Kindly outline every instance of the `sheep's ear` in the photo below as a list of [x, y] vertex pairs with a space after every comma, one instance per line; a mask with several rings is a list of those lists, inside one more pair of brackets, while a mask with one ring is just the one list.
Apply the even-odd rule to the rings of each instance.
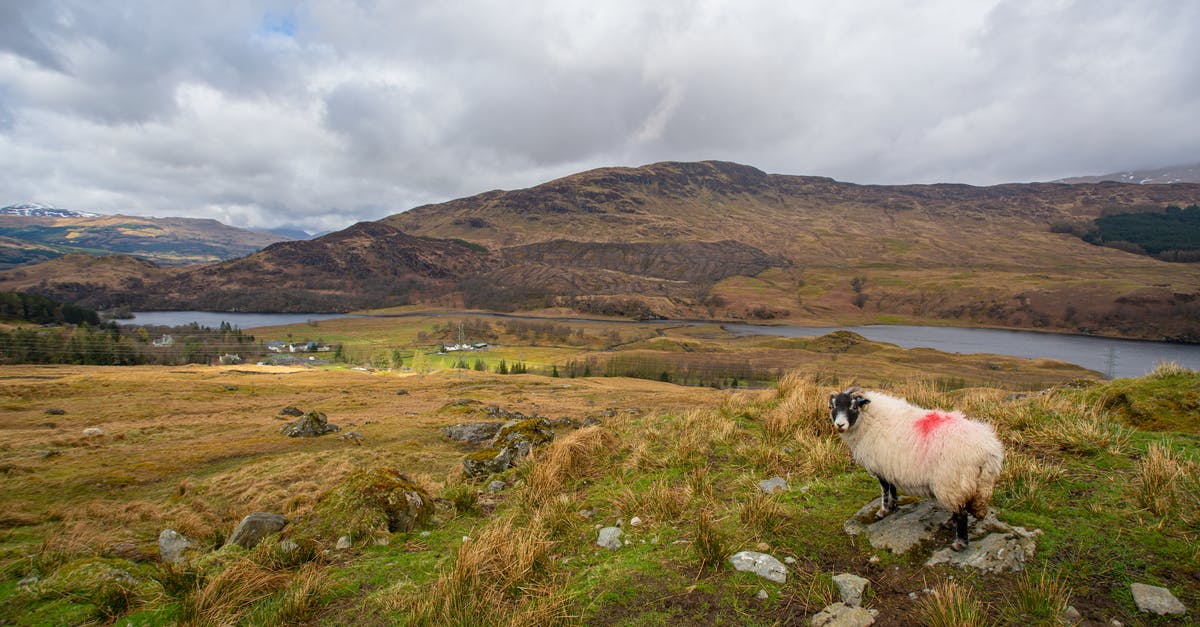
[[829, 402], [831, 407], [835, 406], [835, 402], [837, 397], [837, 393], [834, 393], [830, 395]]
[[862, 396], [857, 396], [853, 398], [853, 399], [857, 407], [861, 407], [866, 405], [870, 403], [870, 400]]

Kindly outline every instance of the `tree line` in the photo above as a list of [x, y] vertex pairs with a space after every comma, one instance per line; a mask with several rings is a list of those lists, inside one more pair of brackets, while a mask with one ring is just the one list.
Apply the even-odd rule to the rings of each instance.
[[95, 310], [70, 304], [65, 304], [39, 295], [13, 291], [0, 292], [0, 319], [14, 320], [39, 324], [83, 324], [96, 325], [100, 324], [100, 317]]
[[1171, 205], [1161, 209], [1131, 212], [1104, 211], [1101, 216], [1090, 222], [1058, 221], [1051, 224], [1051, 232], [1069, 233], [1091, 244], [1110, 247], [1132, 253], [1152, 256], [1165, 261], [1180, 262], [1200, 262], [1200, 206], [1193, 204], [1187, 207]]

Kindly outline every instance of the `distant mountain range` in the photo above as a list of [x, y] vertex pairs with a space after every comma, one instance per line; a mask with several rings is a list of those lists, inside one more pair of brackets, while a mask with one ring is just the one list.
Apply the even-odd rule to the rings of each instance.
[[77, 256], [0, 272], [0, 290], [23, 289], [97, 307], [263, 311], [338, 311], [409, 304], [443, 308], [469, 308], [652, 317], [791, 321], [815, 324], [930, 322], [1028, 328], [1200, 342], [1200, 263], [1172, 263], [1093, 244], [1051, 228], [1054, 223], [1086, 221], [1122, 208], [1142, 209], [1200, 201], [1200, 184], [1148, 185], [1034, 183], [978, 187], [966, 185], [855, 185], [826, 178], [771, 174], [737, 163], [658, 163], [635, 168], [598, 168], [521, 190], [497, 191], [422, 207], [306, 241], [276, 243], [245, 257], [202, 266], [168, 268], [110, 259], [103, 267]]
[[179, 265], [214, 262], [245, 256], [273, 243], [308, 236], [302, 232], [285, 234], [232, 227], [211, 219], [155, 218], [88, 213], [29, 203], [0, 208], [0, 269], [35, 263], [73, 253], [99, 255], [121, 253], [164, 265]]
[[1080, 183], [1098, 183], [1106, 181], [1139, 184], [1200, 183], [1200, 163], [1190, 165], [1176, 166], [1164, 168], [1113, 173], [1097, 176], [1083, 176], [1060, 179], [1056, 182], [1075, 184]]
[[75, 211], [34, 203], [25, 203], [21, 204], [11, 205], [0, 208], [0, 215], [11, 215], [31, 217], [76, 218], [87, 218], [98, 217], [99, 214]]

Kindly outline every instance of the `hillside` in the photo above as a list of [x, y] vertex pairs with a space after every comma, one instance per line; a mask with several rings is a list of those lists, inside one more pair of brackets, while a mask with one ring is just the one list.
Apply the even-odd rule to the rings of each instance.
[[[798, 370], [768, 390], [720, 390], [616, 377], [555, 378], [455, 370], [433, 372], [234, 366], [132, 367], [6, 366], [1, 384], [11, 443], [0, 450], [6, 481], [0, 484], [0, 623], [16, 624], [742, 625], [803, 625], [842, 596], [833, 578], [847, 572], [867, 580], [862, 605], [877, 612], [874, 625], [1062, 625], [1069, 605], [1089, 624], [1188, 625], [1200, 608], [1197, 559], [1200, 465], [1195, 422], [1183, 408], [1195, 405], [1200, 373], [1165, 366], [1138, 380], [1078, 381], [1029, 395], [997, 386], [941, 392], [931, 381], [910, 378], [883, 388], [922, 406], [959, 409], [993, 426], [1007, 453], [991, 506], [999, 523], [1038, 531], [1036, 545], [996, 573], [926, 561], [952, 540], [932, 513], [932, 537], [904, 549], [845, 531], [880, 493], [877, 481], [855, 464], [827, 418], [828, 394], [839, 387], [816, 370]], [[549, 440], [513, 467], [475, 478], [464, 470], [483, 446], [451, 440], [442, 428], [512, 418]], [[1188, 614], [1159, 618], [1138, 610], [1131, 584], [1162, 586], [1178, 597]], [[343, 431], [321, 437], [286, 437], [284, 409], [320, 412]], [[730, 557], [744, 550], [766, 553], [783, 564], [775, 581], [734, 569]], [[285, 523], [239, 545], [231, 533], [252, 511], [279, 515]], [[907, 496], [885, 521], [897, 525], [918, 507]], [[619, 528], [619, 543], [597, 544], [613, 530]], [[974, 620], [951, 613], [950, 598]], [[989, 546], [981, 528], [971, 547]], [[1140, 420], [1145, 409], [1163, 422]]]
[[[1083, 222], [1124, 209], [1190, 205], [1200, 198], [1200, 184], [1151, 185], [1034, 183], [977, 187], [965, 185], [858, 185], [825, 178], [768, 174], [748, 166], [721, 161], [592, 170], [522, 190], [490, 192], [413, 210], [309, 242], [294, 242], [242, 260], [184, 271], [120, 296], [156, 308], [340, 311], [411, 303], [441, 307], [466, 306], [499, 310], [544, 309], [629, 316], [769, 320], [822, 324], [898, 322], [999, 326], [1200, 342], [1200, 263], [1172, 263], [1091, 244], [1051, 228], [1053, 224]], [[67, 276], [48, 283], [86, 283], [88, 278]], [[0, 273], [0, 288], [7, 289], [8, 276]]]
[[343, 311], [383, 304], [404, 304], [453, 292], [458, 279], [482, 271], [490, 256], [462, 243], [415, 238], [383, 223], [364, 222], [311, 241], [280, 242], [244, 258], [204, 266], [181, 269], [134, 296], [139, 309], [196, 309], [222, 311]]
[[0, 258], [0, 269], [44, 261], [48, 251], [57, 256], [78, 252], [93, 254], [127, 254], [163, 265], [177, 265], [212, 262], [240, 257], [256, 251], [272, 243], [292, 238], [278, 234], [235, 228], [210, 219], [174, 218], [151, 218], [128, 216], [101, 216], [75, 213], [64, 217], [61, 210], [20, 208], [0, 215], [0, 238], [4, 238], [3, 254]]

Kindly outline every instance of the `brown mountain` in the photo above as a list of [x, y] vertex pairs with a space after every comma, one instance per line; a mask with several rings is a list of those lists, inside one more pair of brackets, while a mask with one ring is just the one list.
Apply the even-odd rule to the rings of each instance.
[[525, 190], [497, 191], [423, 207], [311, 241], [278, 244], [243, 259], [169, 273], [128, 297], [142, 307], [312, 311], [416, 303], [499, 309], [565, 307], [588, 313], [789, 320], [809, 323], [946, 322], [1200, 341], [1200, 264], [1174, 263], [1088, 244], [1068, 234], [1051, 232], [1052, 222], [1088, 220], [1114, 208], [1190, 204], [1200, 198], [1200, 185], [1060, 184], [875, 186], [844, 183], [825, 178], [768, 174], [751, 167], [721, 162], [654, 164], [638, 168], [605, 168], [573, 175]]
[[226, 311], [343, 311], [372, 306], [405, 304], [434, 298], [454, 291], [459, 278], [483, 271], [492, 256], [465, 243], [414, 237], [382, 223], [364, 222], [311, 241], [281, 242], [241, 259], [184, 269], [163, 279], [133, 301], [137, 308], [160, 309], [196, 309]]

